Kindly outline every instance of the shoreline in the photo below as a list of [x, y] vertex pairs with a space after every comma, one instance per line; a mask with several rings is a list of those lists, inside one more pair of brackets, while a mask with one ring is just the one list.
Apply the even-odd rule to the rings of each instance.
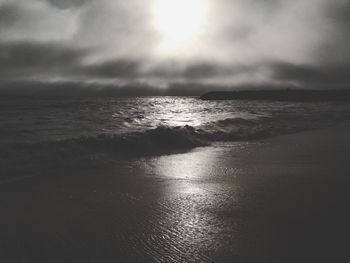
[[[311, 132], [316, 132], [320, 130], [335, 129], [340, 126], [344, 126], [348, 123], [346, 122], [335, 124], [329, 124], [324, 126], [308, 128], [300, 128], [300, 130], [280, 131], [275, 134], [266, 134], [263, 132], [255, 138], [245, 139], [229, 138], [220, 140], [211, 140], [200, 134], [192, 134], [195, 130], [192, 126], [175, 127], [171, 128], [161, 126], [155, 129], [147, 130], [142, 134], [137, 132], [129, 134], [131, 136], [114, 135], [98, 137], [82, 137], [65, 140], [51, 141], [45, 141], [38, 143], [23, 143], [5, 144], [0, 164], [2, 176], [0, 178], [0, 185], [4, 184], [13, 183], [29, 178], [47, 176], [56, 176], [66, 172], [76, 174], [85, 169], [93, 170], [104, 169], [112, 169], [118, 162], [131, 160], [139, 158], [159, 157], [165, 155], [170, 155], [190, 152], [198, 148], [207, 147], [214, 147], [218, 145], [228, 145], [262, 142], [276, 139], [280, 137], [296, 135], [300, 133]], [[160, 142], [156, 142], [159, 138]]]
[[350, 171], [347, 158], [350, 153], [350, 124], [343, 124], [335, 127], [285, 135], [254, 142], [234, 142], [229, 145], [215, 145], [193, 149], [187, 152], [122, 160], [112, 169], [102, 169], [58, 176], [45, 176], [25, 179], [15, 183], [0, 185], [0, 207], [2, 214], [0, 229], [0, 260], [6, 262], [108, 262], [121, 260], [125, 262], [233, 262], [294, 262], [298, 259], [302, 262], [325, 262], [343, 260], [346, 256], [346, 239], [349, 232], [347, 206], [350, 196], [347, 189]]

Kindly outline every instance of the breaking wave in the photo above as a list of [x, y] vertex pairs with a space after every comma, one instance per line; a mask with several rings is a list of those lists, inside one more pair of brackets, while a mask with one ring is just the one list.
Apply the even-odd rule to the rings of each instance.
[[4, 177], [16, 174], [21, 174], [25, 171], [40, 173], [49, 169], [57, 170], [68, 167], [77, 168], [104, 165], [108, 163], [112, 163], [120, 158], [136, 156], [155, 155], [169, 153], [207, 145], [217, 141], [245, 141], [262, 139], [274, 136], [327, 126], [340, 122], [334, 115], [327, 118], [323, 115], [318, 118], [314, 116], [302, 118], [290, 115], [279, 118], [273, 117], [262, 117], [249, 119], [239, 118], [229, 118], [204, 124], [196, 127], [190, 126], [174, 127], [162, 126], [140, 132], [121, 134], [99, 135], [94, 137], [90, 136], [61, 140], [36, 143], [14, 143], [2, 145], [2, 150], [0, 154], [0, 172]]
[[51, 169], [58, 171], [70, 167], [77, 168], [104, 165], [107, 163], [112, 163], [119, 157], [164, 154], [176, 150], [184, 150], [208, 144], [199, 138], [194, 128], [189, 126], [172, 128], [162, 126], [155, 129], [148, 130], [143, 132], [137, 132], [120, 135], [101, 135], [94, 137], [82, 137], [64, 140], [54, 141], [49, 141], [38, 143], [15, 143], [2, 145], [2, 150], [0, 154], [0, 174], [2, 174], [2, 178], [30, 172], [40, 174], [44, 171]]

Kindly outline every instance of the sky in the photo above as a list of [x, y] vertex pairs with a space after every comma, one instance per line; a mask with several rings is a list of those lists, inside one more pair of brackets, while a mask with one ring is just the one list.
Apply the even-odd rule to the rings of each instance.
[[350, 1], [344, 0], [160, 0], [0, 0], [0, 91], [18, 90], [24, 93], [39, 87], [52, 86], [56, 89], [69, 90], [68, 86], [81, 90], [100, 89], [104, 87], [140, 90], [158, 89], [163, 90], [175, 88], [186, 93], [225, 87], [235, 89], [270, 88], [342, 89], [350, 87]]

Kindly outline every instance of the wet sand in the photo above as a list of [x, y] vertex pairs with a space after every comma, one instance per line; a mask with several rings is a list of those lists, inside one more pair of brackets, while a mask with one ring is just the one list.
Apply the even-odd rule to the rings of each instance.
[[155, 157], [148, 157], [122, 160], [112, 168], [101, 168], [79, 172], [67, 170], [56, 175], [29, 178], [0, 185], [0, 262], [347, 262], [350, 258], [348, 251], [350, 229], [349, 225], [350, 125], [342, 125], [334, 128], [288, 135], [258, 142], [222, 144], [195, 149], [188, 152]]

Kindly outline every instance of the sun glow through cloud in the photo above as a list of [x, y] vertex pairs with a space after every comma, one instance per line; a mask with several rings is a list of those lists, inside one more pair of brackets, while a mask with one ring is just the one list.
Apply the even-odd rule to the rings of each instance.
[[162, 47], [163, 51], [179, 50], [180, 49], [186, 48], [191, 45], [202, 32], [207, 8], [207, 0], [155, 0], [153, 12], [154, 18], [154, 26], [156, 30], [160, 35], [162, 40]]

